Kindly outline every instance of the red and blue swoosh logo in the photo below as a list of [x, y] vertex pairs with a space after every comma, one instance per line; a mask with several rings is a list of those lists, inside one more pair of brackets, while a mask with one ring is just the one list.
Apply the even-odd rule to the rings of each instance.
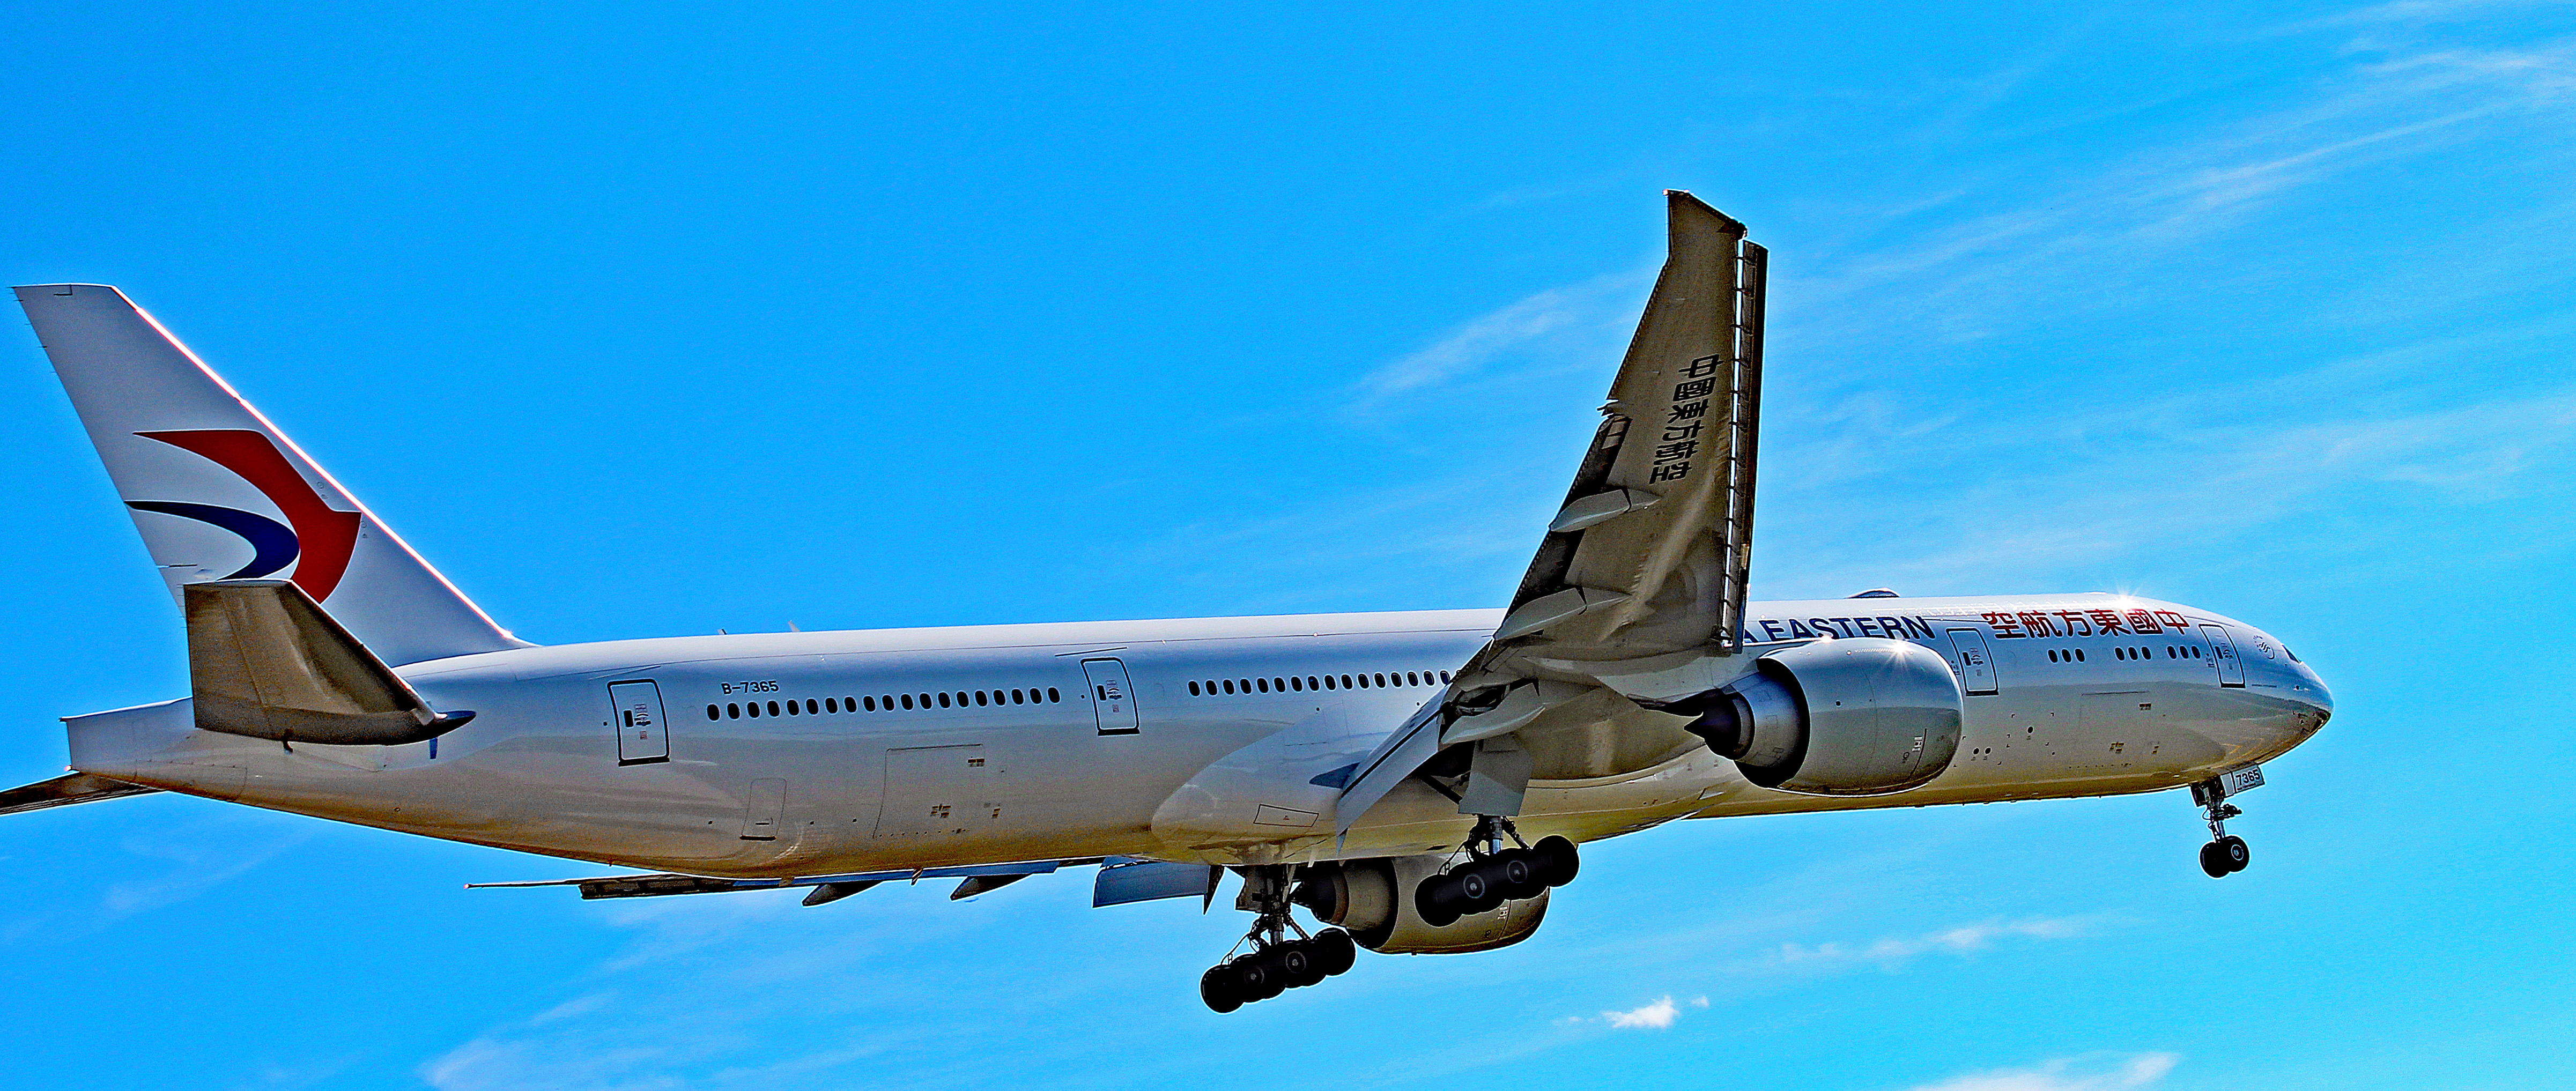
[[205, 504], [156, 501], [127, 501], [130, 508], [198, 520], [237, 534], [254, 546], [251, 562], [223, 579], [245, 579], [269, 575], [302, 558], [292, 581], [318, 602], [326, 600], [342, 579], [350, 562], [361, 521], [359, 513], [333, 510], [265, 435], [249, 430], [142, 431], [134, 434], [188, 450], [222, 466], [262, 492], [285, 516], [292, 527], [255, 513]]

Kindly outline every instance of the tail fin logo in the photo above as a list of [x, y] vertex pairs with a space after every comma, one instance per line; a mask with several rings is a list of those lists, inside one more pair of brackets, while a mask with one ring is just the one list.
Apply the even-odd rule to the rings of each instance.
[[361, 521], [359, 513], [333, 510], [264, 434], [248, 430], [141, 431], [135, 435], [186, 449], [225, 468], [262, 492], [286, 517], [292, 529], [262, 515], [231, 508], [183, 502], [127, 501], [130, 508], [198, 520], [237, 534], [254, 546], [252, 561], [225, 579], [255, 578], [273, 573], [302, 559], [292, 580], [317, 602], [327, 599], [344, 575], [352, 555]]

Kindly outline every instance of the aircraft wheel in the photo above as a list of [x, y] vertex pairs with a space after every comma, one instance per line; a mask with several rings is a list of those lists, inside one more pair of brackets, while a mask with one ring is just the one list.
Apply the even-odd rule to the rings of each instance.
[[1500, 902], [1500, 893], [1482, 863], [1475, 863], [1459, 869], [1452, 873], [1451, 883], [1456, 893], [1455, 900], [1462, 915], [1484, 912]]
[[2203, 845], [2199, 853], [2199, 862], [2204, 873], [2213, 878], [2222, 878], [2229, 874], [2232, 870], [2220, 842], [2213, 841]]
[[2215, 842], [2226, 865], [2227, 871], [2231, 873], [2244, 870], [2250, 862], [2250, 849], [2244, 840], [2240, 837], [2229, 835]]
[[1444, 927], [1458, 919], [1462, 911], [1457, 904], [1454, 878], [1449, 875], [1436, 875], [1426, 879], [1417, 888], [1415, 900], [1418, 914], [1425, 923], [1433, 927]]
[[1540, 840], [1532, 850], [1545, 862], [1541, 872], [1545, 886], [1554, 887], [1568, 885], [1579, 871], [1579, 857], [1575, 845], [1565, 837], [1552, 835]]
[[1514, 848], [1496, 855], [1496, 863], [1504, 896], [1510, 900], [1522, 900], [1535, 897], [1547, 888], [1543, 868], [1544, 860], [1531, 850]]
[[1220, 1014], [1229, 1013], [1240, 1008], [1244, 1002], [1237, 990], [1237, 976], [1230, 966], [1222, 965], [1208, 969], [1203, 975], [1200, 987], [1202, 999], [1211, 1010]]
[[1357, 945], [1348, 932], [1340, 929], [1330, 929], [1317, 934], [1313, 942], [1318, 954], [1318, 962], [1326, 976], [1338, 975], [1350, 969], [1355, 964]]
[[1322, 972], [1311, 946], [1303, 940], [1290, 940], [1273, 949], [1275, 962], [1282, 970], [1283, 985], [1292, 988], [1306, 987], [1320, 982], [1326, 975]]

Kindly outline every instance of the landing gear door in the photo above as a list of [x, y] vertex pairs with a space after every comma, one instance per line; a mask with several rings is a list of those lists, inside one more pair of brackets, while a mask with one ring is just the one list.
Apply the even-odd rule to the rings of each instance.
[[669, 746], [667, 727], [656, 683], [648, 679], [613, 683], [608, 687], [612, 705], [612, 725], [617, 733], [620, 765], [669, 761]]
[[1082, 660], [1094, 704], [1099, 735], [1139, 733], [1140, 721], [1128, 675], [1121, 661], [1113, 658]]
[[2199, 627], [2209, 644], [2212, 665], [2216, 669], [2220, 686], [2225, 687], [2242, 687], [2246, 684], [2243, 666], [2235, 645], [2224, 626], [2213, 624], [2204, 624]]
[[1951, 628], [1946, 632], [1959, 668], [1962, 691], [1968, 695], [1992, 695], [1998, 693], [1998, 682], [1989, 649], [1982, 633], [1971, 628]]

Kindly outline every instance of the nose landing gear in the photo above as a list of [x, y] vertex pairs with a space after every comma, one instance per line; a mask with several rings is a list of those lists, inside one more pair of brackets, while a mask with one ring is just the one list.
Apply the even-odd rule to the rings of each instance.
[[2203, 808], [2213, 839], [2200, 848], [2199, 861], [2204, 873], [2213, 878], [2220, 878], [2245, 869], [2250, 862], [2250, 850], [2243, 838], [2226, 833], [2224, 824], [2226, 819], [2240, 816], [2243, 812], [2235, 805], [2225, 802], [2228, 793], [2222, 779], [2213, 779], [2191, 785], [2195, 803]]
[[[1580, 868], [1574, 843], [1561, 836], [1544, 837], [1534, 847], [1523, 842], [1508, 820], [1482, 815], [1462, 849], [1471, 856], [1467, 862], [1424, 880], [1414, 892], [1416, 910], [1426, 924], [1442, 928], [1463, 916], [1490, 911], [1505, 902], [1532, 898], [1548, 889], [1570, 883]], [[1502, 837], [1509, 836], [1514, 847], [1502, 848]]]
[[1348, 933], [1335, 927], [1309, 935], [1289, 917], [1290, 868], [1275, 865], [1244, 869], [1244, 889], [1237, 902], [1239, 908], [1256, 912], [1256, 923], [1237, 947], [1250, 943], [1253, 949], [1233, 956], [1203, 974], [1199, 991], [1209, 1009], [1223, 1015], [1246, 1004], [1275, 997], [1287, 989], [1311, 986], [1353, 967], [1358, 946]]

